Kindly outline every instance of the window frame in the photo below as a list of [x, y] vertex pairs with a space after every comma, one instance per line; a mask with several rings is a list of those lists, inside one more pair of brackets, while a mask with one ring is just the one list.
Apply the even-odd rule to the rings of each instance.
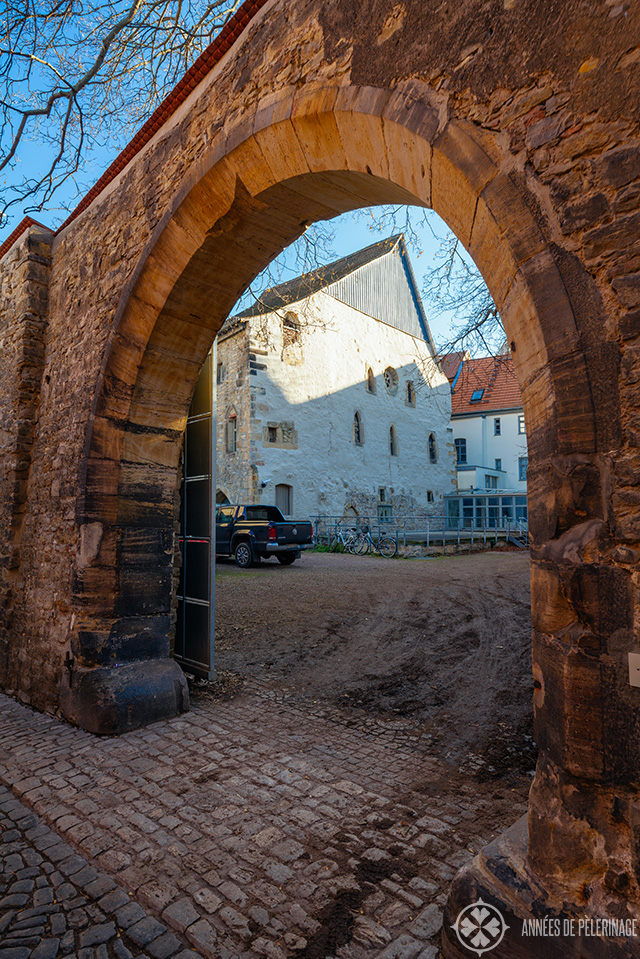
[[366, 370], [365, 379], [365, 386], [366, 392], [372, 395], [376, 395], [376, 383], [374, 374], [371, 366], [367, 366]]
[[407, 406], [415, 408], [416, 404], [416, 391], [414, 385], [412, 381], [407, 381], [406, 386], [406, 397], [405, 401]]
[[518, 467], [519, 481], [527, 482], [528, 460], [528, 456], [518, 457]]
[[233, 454], [237, 452], [237, 414], [234, 409], [227, 414], [225, 425], [225, 452], [229, 454]]
[[467, 443], [466, 438], [459, 437], [454, 439], [454, 443], [456, 451], [456, 465], [467, 465]]
[[354, 414], [353, 423], [353, 436], [354, 444], [360, 447], [364, 446], [364, 434], [361, 411], [356, 410]]

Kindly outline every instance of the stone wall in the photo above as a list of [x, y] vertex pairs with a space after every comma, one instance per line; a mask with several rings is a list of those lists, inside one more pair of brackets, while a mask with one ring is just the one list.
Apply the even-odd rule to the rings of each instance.
[[[470, 247], [516, 335], [514, 356], [532, 421], [532, 524], [539, 542], [568, 523], [542, 489], [583, 468], [578, 460], [548, 470], [548, 455], [601, 455], [633, 437], [637, 333], [636, 268], [631, 248], [637, 222], [638, 107], [633, 80], [637, 66], [631, 53], [637, 13], [633, 7], [575, 6], [558, 32], [527, 1], [491, 9], [469, 1], [452, 20], [405, 4], [390, 28], [390, 3], [369, 3], [355, 14], [337, 2], [313, 1], [290, 7], [269, 3], [223, 60], [146, 147], [77, 220], [55, 238], [46, 369], [50, 384], [42, 409], [33, 455], [47, 467], [34, 480], [24, 529], [34, 552], [25, 572], [28, 587], [14, 606], [15, 628], [52, 667], [51, 678], [38, 686], [37, 703], [56, 708], [56, 676], [85, 611], [93, 632], [109, 634], [113, 603], [102, 599], [120, 588], [113, 564], [120, 547], [113, 523], [155, 508], [173, 482], [169, 477], [193, 383], [213, 336], [247, 280], [309, 220], [362, 203], [412, 196], [435, 206]], [[626, 542], [636, 543], [634, 454], [631, 447], [614, 461], [617, 528]], [[342, 186], [317, 172], [315, 187], [276, 192], [277, 177], [324, 168], [355, 170]], [[153, 332], [160, 309], [175, 330], [169, 347]], [[271, 188], [281, 221], [255, 203], [254, 194]], [[35, 603], [44, 552], [49, 558], [43, 590], [45, 606]], [[618, 418], [617, 368], [621, 362], [624, 422]], [[542, 329], [534, 316], [537, 305], [546, 309], [551, 327]], [[141, 485], [137, 473], [150, 455], [155, 463]], [[589, 382], [585, 392], [570, 385], [576, 375]], [[383, 129], [363, 118], [384, 113]], [[421, 130], [423, 147], [403, 129]], [[241, 239], [249, 218], [252, 242]], [[137, 420], [122, 428], [134, 406]], [[61, 604], [50, 602], [59, 583]], [[218, 216], [219, 225], [212, 234], [207, 224]], [[69, 610], [71, 584], [77, 609]], [[129, 594], [143, 603], [144, 589]], [[592, 466], [599, 477], [606, 460]], [[140, 505], [124, 505], [130, 494]], [[547, 271], [561, 279], [550, 285]]]
[[[241, 322], [236, 324], [227, 332], [222, 333], [217, 343], [217, 363], [222, 365], [222, 382], [217, 382], [216, 473], [216, 489], [223, 491], [231, 503], [254, 502], [254, 487], [251, 470], [251, 406], [250, 345], [248, 324]], [[226, 446], [226, 426], [231, 409], [236, 413], [236, 452], [228, 452]]]
[[[6, 256], [0, 276], [0, 405], [2, 412], [0, 427], [0, 527], [3, 531], [0, 546], [0, 684], [27, 702], [34, 679], [50, 673], [50, 663], [30, 647], [28, 630], [18, 650], [15, 643], [14, 603], [23, 599], [27, 585], [21, 565], [24, 553], [29, 554], [28, 544], [23, 544], [23, 526], [28, 507], [28, 493], [32, 467], [32, 451], [41, 393], [48, 311], [48, 284], [51, 261], [51, 234], [32, 225]], [[48, 472], [54, 464], [36, 462], [36, 469]]]

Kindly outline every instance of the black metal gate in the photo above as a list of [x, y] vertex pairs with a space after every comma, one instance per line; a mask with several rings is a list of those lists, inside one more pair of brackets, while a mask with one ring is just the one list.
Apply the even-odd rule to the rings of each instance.
[[215, 462], [216, 390], [214, 374], [215, 356], [209, 353], [196, 387], [189, 412], [186, 429], [180, 511], [181, 525], [179, 541], [182, 554], [182, 566], [178, 590], [178, 612], [174, 656], [186, 671], [202, 678], [215, 679], [214, 659], [215, 535], [215, 522], [211, 521], [215, 514]]

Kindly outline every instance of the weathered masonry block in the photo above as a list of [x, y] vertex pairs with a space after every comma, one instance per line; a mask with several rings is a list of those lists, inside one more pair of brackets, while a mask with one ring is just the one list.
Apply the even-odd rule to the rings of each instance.
[[51, 231], [32, 225], [7, 254], [0, 277], [0, 404], [2, 411], [0, 426], [0, 523], [3, 533], [0, 543], [0, 685], [24, 694], [22, 672], [29, 673], [35, 664], [27, 663], [10, 638], [14, 634], [13, 611], [15, 596], [23, 592], [25, 585], [21, 570], [22, 531], [26, 512], [29, 481], [32, 467], [32, 452], [42, 383], [48, 310], [48, 291], [51, 263]]
[[[118, 733], [187, 708], [185, 679], [170, 655], [175, 515], [182, 435], [195, 382], [216, 335], [246, 285], [311, 222], [374, 203], [412, 203], [436, 209], [470, 250], [499, 306], [521, 386], [529, 439], [536, 729], [541, 749], [527, 820], [492, 844], [453, 883], [444, 929], [446, 957], [467, 955], [451, 928], [459, 911], [478, 895], [500, 904], [512, 931], [525, 916], [556, 913], [640, 919], [639, 825], [640, 689], [629, 683], [628, 655], [639, 651], [640, 597], [640, 317], [638, 227], [640, 223], [640, 7], [636, 2], [541, 4], [536, 0], [463, 0], [448, 12], [435, 0], [295, 0], [249, 0], [55, 236], [31, 224], [0, 248], [0, 439], [3, 454], [0, 466], [0, 681], [19, 698], [100, 733]], [[620, 939], [551, 943], [510, 933], [492, 953], [497, 957], [633, 956], [638, 944]]]

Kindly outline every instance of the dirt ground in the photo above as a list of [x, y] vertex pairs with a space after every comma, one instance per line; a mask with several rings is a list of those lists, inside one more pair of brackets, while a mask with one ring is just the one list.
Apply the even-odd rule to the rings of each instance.
[[328, 707], [349, 722], [378, 723], [381, 730], [393, 729], [476, 780], [528, 779], [535, 765], [535, 746], [532, 738], [529, 587], [529, 558], [526, 552], [489, 552], [425, 559], [388, 559], [308, 552], [291, 567], [282, 567], [273, 560], [245, 572], [228, 563], [218, 563], [216, 578], [216, 664], [221, 680], [214, 695], [235, 695], [247, 680], [263, 682], [289, 700]]

